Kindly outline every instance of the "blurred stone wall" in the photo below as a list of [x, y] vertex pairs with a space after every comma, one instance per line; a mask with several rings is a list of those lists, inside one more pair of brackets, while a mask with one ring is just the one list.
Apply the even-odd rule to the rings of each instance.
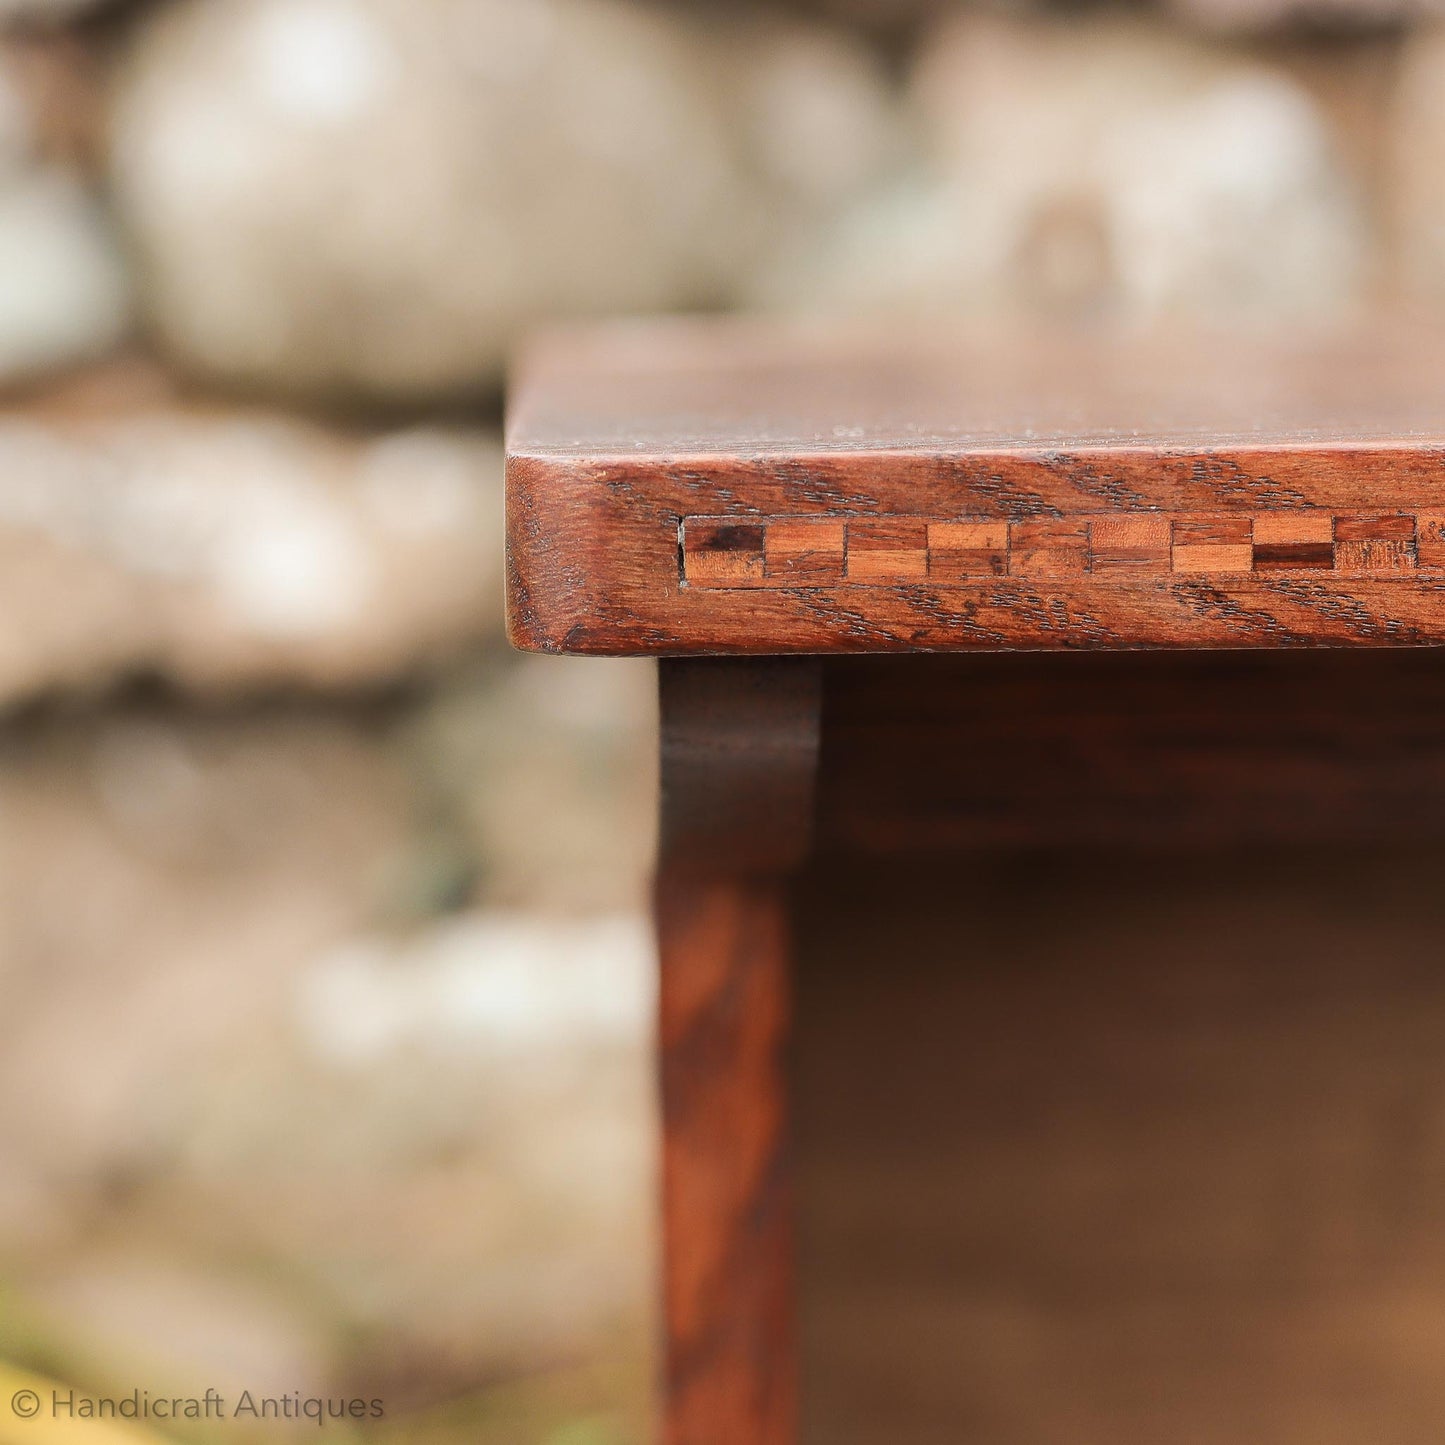
[[376, 1438], [619, 1445], [643, 1438], [650, 1334], [650, 960], [642, 910], [652, 814], [651, 674], [646, 665], [515, 658], [502, 645], [499, 393], [508, 350], [545, 317], [684, 308], [740, 308], [1325, 328], [1377, 311], [1445, 312], [1445, 18], [1410, 0], [1169, 0], [1117, 10], [862, 0], [789, 5], [574, 0], [0, 0], [0, 980], [9, 1040], [0, 1071], [0, 1355], [84, 1382], [384, 1392], [393, 1414]]

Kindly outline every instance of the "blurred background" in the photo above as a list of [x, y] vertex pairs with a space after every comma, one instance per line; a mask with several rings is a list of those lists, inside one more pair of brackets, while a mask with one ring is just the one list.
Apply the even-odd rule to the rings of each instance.
[[652, 1371], [651, 958], [643, 907], [652, 814], [652, 673], [646, 664], [513, 657], [501, 641], [501, 393], [505, 356], [527, 328], [548, 317], [680, 309], [763, 309], [1329, 328], [1381, 309], [1445, 312], [1445, 26], [1413, 0], [1167, 0], [1125, 9], [878, 0], [759, 4], [573, 0], [0, 0], [0, 1021], [0, 1359], [91, 1388], [247, 1388], [385, 1397], [388, 1415], [357, 1438], [518, 1445], [641, 1445]]

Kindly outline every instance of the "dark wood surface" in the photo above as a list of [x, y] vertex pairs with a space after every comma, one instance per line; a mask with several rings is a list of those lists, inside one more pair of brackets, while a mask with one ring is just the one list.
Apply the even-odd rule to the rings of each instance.
[[1105, 843], [1180, 851], [1268, 844], [1445, 844], [1445, 662], [1433, 649], [1327, 650], [1296, 652], [1176, 652], [833, 658], [824, 660], [823, 738], [818, 787], [817, 847], [828, 855], [991, 851], [1048, 847], [1084, 853]]
[[[509, 618], [514, 641], [539, 650], [662, 654], [662, 843], [655, 899], [659, 946], [667, 1442], [671, 1445], [796, 1445], [801, 1413], [808, 1442], [1026, 1441], [1431, 1439], [1439, 1418], [1434, 1362], [1391, 1364], [1393, 1343], [1422, 1348], [1394, 1312], [1434, 1306], [1406, 1276], [1425, 1215], [1409, 1212], [1435, 1126], [1396, 1101], [1395, 1060], [1431, 1079], [1433, 921], [1417, 934], [1419, 966], [1392, 944], [1400, 899], [1353, 864], [1275, 916], [1274, 868], [1241, 851], [1265, 843], [1440, 840], [1445, 757], [1435, 738], [1445, 693], [1423, 644], [1445, 642], [1445, 337], [1399, 332], [1324, 345], [820, 332], [711, 321], [599, 329], [540, 343], [518, 369], [508, 429]], [[795, 985], [790, 875], [816, 845], [843, 943]], [[787, 1058], [794, 1015], [803, 1028], [804, 1388], [794, 1347], [793, 1120]], [[1342, 1235], [1360, 1220], [1324, 1209], [1337, 1116], [1366, 1100], [1354, 1128], [1367, 1248]], [[1260, 904], [1240, 910], [1176, 860], [1178, 847], [1221, 850]], [[846, 872], [840, 854], [972, 852], [944, 874]], [[1194, 990], [1209, 1023], [1171, 1030], [1172, 1010]], [[950, 658], [771, 657], [766, 654], [971, 653]], [[1314, 1307], [1338, 1266], [1356, 1292]], [[994, 872], [999, 851], [1026, 858], [1012, 886]], [[1433, 919], [1429, 870], [1415, 872], [1420, 916]], [[1090, 657], [979, 656], [1073, 647]], [[951, 905], [939, 931], [916, 926], [938, 901]], [[1306, 1038], [1293, 1021], [1323, 1007], [1329, 1017]], [[1364, 1057], [1359, 1090], [1332, 1082]], [[1320, 1387], [1335, 1362], [1356, 1385]], [[1243, 649], [1335, 648], [1272, 658]]]
[[[973, 1438], [1020, 1445], [1314, 1440], [1320, 1420], [1343, 1421], [1334, 1439], [1433, 1445], [1442, 1400], [1434, 1344], [1445, 1288], [1429, 1226], [1445, 1190], [1433, 1157], [1445, 1077], [1433, 1042], [1445, 1005], [1435, 973], [1442, 908], [1432, 881], [1445, 840], [1445, 676], [1429, 651], [668, 660], [662, 666], [664, 844], [656, 899], [662, 970], [663, 1161], [668, 1445], [933, 1445]], [[800, 925], [788, 878], [812, 849]]]
[[668, 871], [692, 868], [707, 874], [783, 874], [802, 863], [811, 851], [822, 698], [821, 661], [761, 658], [757, 659], [677, 659], [659, 669], [660, 741], [660, 853]]
[[1421, 644], [1445, 641], [1445, 335], [1399, 330], [1331, 342], [1035, 337], [823, 330], [721, 320], [639, 324], [558, 336], [535, 345], [515, 371], [508, 429], [509, 621], [516, 644], [540, 650], [656, 654]]
[[795, 1445], [797, 1422], [792, 1204], [788, 1143], [790, 1100], [785, 1061], [791, 1005], [791, 925], [785, 889], [777, 878], [706, 877], [663, 870], [654, 891], [660, 966], [664, 1339], [663, 1439], [667, 1445]]
[[1435, 883], [1445, 859], [1438, 850], [1224, 850], [1191, 861], [1095, 848], [1041, 861], [1016, 857], [929, 868], [877, 860], [808, 877], [801, 894], [795, 1013], [803, 1445], [1439, 1445], [1445, 1411], [1445, 973], [1439, 966], [1445, 897]]
[[792, 985], [788, 874], [805, 859], [811, 844], [821, 696], [819, 666], [804, 660], [666, 661], [660, 672], [662, 829], [654, 908], [659, 946], [665, 1350], [664, 1439], [671, 1445], [796, 1445], [797, 1412], [787, 1051]]

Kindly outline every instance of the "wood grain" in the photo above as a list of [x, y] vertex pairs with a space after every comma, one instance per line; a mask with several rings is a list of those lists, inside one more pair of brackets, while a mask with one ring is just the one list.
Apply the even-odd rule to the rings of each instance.
[[668, 660], [660, 670], [662, 789], [661, 853], [654, 899], [661, 975], [660, 1030], [666, 1355], [665, 1439], [672, 1445], [795, 1445], [797, 1412], [786, 1056], [791, 992], [791, 927], [787, 876], [811, 848], [821, 700], [820, 665], [809, 660]]
[[804, 1445], [1323, 1445], [1437, 1445], [1445, 1415], [1441, 1322], [1445, 1317], [1445, 1054], [1445, 975], [1438, 966], [1445, 902], [1436, 884], [1445, 856], [1416, 846], [1391, 850], [1221, 851], [1181, 866], [1178, 857], [1079, 849], [1042, 868], [1036, 856], [929, 867], [874, 859], [810, 876], [800, 890], [795, 1040]]
[[673, 659], [659, 669], [661, 784], [660, 850], [662, 867], [672, 872], [691, 867], [712, 875], [781, 875], [805, 860], [812, 844], [822, 685], [821, 662], [807, 659]]
[[826, 659], [816, 849], [827, 856], [964, 853], [976, 858], [1011, 850], [1055, 850], [1062, 858], [1080, 857], [1103, 845], [1176, 852], [1261, 846], [1445, 844], [1445, 672], [1430, 650], [1331, 649], [1300, 652], [1013, 654]]
[[662, 1157], [666, 1370], [663, 1438], [671, 1445], [795, 1445], [798, 1406], [794, 1350], [793, 1245], [788, 1150], [789, 1101], [785, 1062], [790, 1003], [790, 930], [786, 893], [777, 879], [705, 878], [664, 871], [654, 892], [661, 970]]
[[1427, 644], [1445, 639], [1445, 335], [1400, 330], [1326, 343], [1156, 341], [1054, 336], [1027, 342], [931, 333], [893, 335], [716, 321], [659, 323], [563, 335], [537, 344], [517, 369], [508, 427], [509, 628], [518, 646], [553, 651], [655, 654]]

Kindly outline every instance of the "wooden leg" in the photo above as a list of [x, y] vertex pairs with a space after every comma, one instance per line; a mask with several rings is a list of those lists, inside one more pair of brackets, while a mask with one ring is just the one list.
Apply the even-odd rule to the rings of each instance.
[[787, 1162], [788, 1085], [785, 1060], [789, 1005], [789, 924], [784, 886], [772, 879], [712, 879], [664, 875], [657, 880], [656, 909], [661, 961], [661, 1027], [667, 1415], [667, 1445], [791, 1445], [795, 1438], [796, 1390], [792, 1309], [791, 1219]]
[[793, 1445], [797, 1435], [797, 1374], [793, 1330], [792, 1229], [788, 1171], [788, 1047], [790, 944], [787, 874], [809, 848], [820, 689], [817, 664], [709, 660], [662, 663], [663, 827], [655, 903], [661, 971], [661, 1059], [666, 1386], [665, 1445]]

